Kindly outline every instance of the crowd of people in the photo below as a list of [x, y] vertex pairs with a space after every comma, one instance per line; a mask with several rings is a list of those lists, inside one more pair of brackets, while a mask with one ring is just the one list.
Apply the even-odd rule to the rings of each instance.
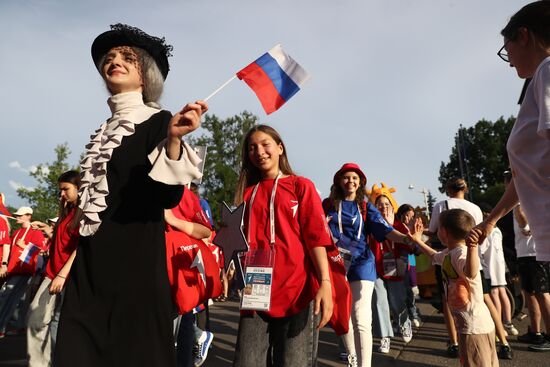
[[[518, 337], [536, 351], [550, 350], [550, 339], [542, 331], [541, 320], [550, 334], [550, 189], [550, 1], [542, 0], [526, 5], [513, 16], [501, 33], [505, 42], [498, 55], [516, 69], [519, 76], [530, 80], [507, 146], [511, 166], [504, 195], [494, 208], [482, 208], [466, 200], [467, 183], [459, 178], [450, 180], [445, 187], [449, 198], [434, 205], [430, 222], [424, 222], [409, 203], [398, 206], [386, 184], [367, 190], [367, 177], [357, 163], [345, 163], [334, 175], [329, 197], [322, 201], [312, 181], [293, 172], [283, 139], [273, 127], [257, 124], [246, 135], [242, 144], [241, 164], [234, 205], [244, 204], [242, 227], [249, 251], [231, 259], [233, 269], [242, 269], [246, 286], [241, 293], [241, 309], [233, 366], [316, 366], [319, 330], [329, 323], [342, 338], [341, 355], [351, 367], [372, 365], [373, 333], [380, 338], [379, 352], [388, 353], [395, 332], [408, 344], [421, 321], [416, 305], [415, 255], [425, 254], [437, 265], [443, 312], [449, 333], [448, 355], [459, 356], [462, 366], [498, 366], [498, 358], [514, 358], [506, 336], [517, 335], [505, 290], [503, 236], [496, 226], [497, 221], [512, 210], [518, 269], [531, 321], [529, 332]], [[59, 214], [48, 223], [33, 221], [33, 208], [23, 206], [12, 214], [0, 203], [0, 244], [2, 248], [0, 303], [0, 338], [9, 333], [26, 333], [30, 366], [201, 366], [214, 336], [208, 322], [209, 298], [224, 301], [228, 293], [225, 265], [213, 235], [212, 213], [192, 183], [201, 178], [198, 156], [182, 138], [197, 129], [208, 106], [203, 100], [187, 104], [174, 114], [160, 109], [158, 103], [169, 68], [171, 45], [134, 27], [118, 24], [98, 36], [92, 44], [92, 57], [110, 95], [108, 102], [112, 115], [93, 135], [81, 162], [80, 172], [68, 171], [59, 176]], [[10, 232], [10, 221], [19, 228]]]

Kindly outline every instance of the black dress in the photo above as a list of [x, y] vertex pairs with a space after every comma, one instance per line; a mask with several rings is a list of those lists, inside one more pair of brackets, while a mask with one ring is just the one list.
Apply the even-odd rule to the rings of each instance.
[[134, 134], [124, 137], [120, 146], [113, 150], [111, 159], [107, 164], [107, 175], [109, 194], [106, 198], [108, 207], [100, 213], [101, 225], [93, 235], [80, 238], [77, 254], [68, 282], [62, 311], [53, 363], [56, 367], [175, 366], [175, 359], [172, 321], [174, 312], [166, 268], [163, 209], [174, 207], [179, 201], [183, 192], [183, 185], [168, 185], [154, 181], [148, 176], [151, 166], [147, 156], [166, 136], [167, 126], [172, 114], [166, 111], [160, 111], [136, 126]]

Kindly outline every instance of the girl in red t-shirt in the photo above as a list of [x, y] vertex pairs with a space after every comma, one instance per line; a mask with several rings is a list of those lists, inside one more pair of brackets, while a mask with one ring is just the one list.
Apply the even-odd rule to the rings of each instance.
[[324, 326], [331, 317], [333, 308], [332, 290], [327, 250], [332, 244], [324, 217], [321, 201], [311, 180], [295, 175], [288, 161], [285, 147], [278, 133], [271, 127], [264, 125], [256, 125], [247, 134], [242, 145], [242, 163], [236, 196], [236, 204], [245, 203], [244, 232], [250, 247], [247, 258], [256, 250], [270, 251], [273, 257], [270, 305], [268, 311], [255, 311], [241, 312], [234, 365], [242, 367], [267, 365], [310, 366], [315, 364], [316, 357], [318, 329]]
[[29, 358], [29, 366], [36, 366], [51, 365], [51, 356], [55, 346], [57, 327], [63, 299], [65, 281], [69, 274], [75, 256], [78, 243], [78, 222], [74, 217], [78, 199], [78, 190], [80, 186], [80, 174], [75, 171], [68, 171], [59, 176], [58, 181], [60, 193], [60, 205], [59, 216], [53, 228], [44, 223], [38, 221], [32, 222], [32, 226], [44, 232], [51, 242], [50, 249], [50, 256], [46, 266], [45, 276], [30, 306], [27, 335], [27, 346]]

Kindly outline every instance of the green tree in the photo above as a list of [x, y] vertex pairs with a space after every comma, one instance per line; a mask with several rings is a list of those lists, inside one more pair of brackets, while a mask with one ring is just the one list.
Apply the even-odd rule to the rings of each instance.
[[448, 163], [441, 162], [439, 180], [442, 186], [438, 189], [444, 194], [444, 185], [447, 180], [453, 177], [463, 177], [468, 183], [470, 194], [469, 199], [477, 203], [485, 202], [491, 205], [495, 205], [504, 190], [503, 179], [503, 172], [509, 168], [509, 163], [506, 148], [506, 143], [515, 120], [514, 116], [507, 119], [501, 118], [494, 122], [480, 119], [474, 126], [467, 128], [461, 126], [455, 136], [455, 144], [452, 149]]
[[201, 186], [202, 195], [208, 200], [211, 207], [215, 223], [219, 222], [219, 218], [221, 211], [221, 206], [224, 201], [229, 205], [233, 202], [241, 161], [241, 151], [243, 138], [250, 128], [257, 124], [258, 117], [244, 110], [239, 114], [222, 120], [214, 115], [206, 115], [205, 119], [201, 126], [207, 132], [198, 137], [191, 137], [188, 142], [193, 146], [207, 146], [207, 152], [203, 178]]
[[19, 197], [27, 201], [29, 205], [33, 208], [33, 219], [45, 221], [45, 220], [56, 216], [59, 208], [59, 192], [57, 180], [62, 173], [72, 169], [78, 169], [69, 165], [67, 161], [70, 151], [66, 142], [55, 147], [56, 159], [52, 162], [39, 164], [35, 170], [29, 173], [31, 177], [35, 179], [37, 183], [35, 188], [30, 189], [22, 187], [16, 190]]

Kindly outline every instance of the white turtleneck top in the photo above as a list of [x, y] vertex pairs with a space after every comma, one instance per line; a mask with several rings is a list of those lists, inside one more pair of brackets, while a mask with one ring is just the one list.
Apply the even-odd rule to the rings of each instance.
[[[81, 163], [81, 187], [79, 191], [80, 207], [84, 213], [80, 223], [80, 235], [89, 236], [94, 234], [102, 223], [99, 214], [107, 208], [106, 198], [109, 194], [109, 188], [107, 180], [107, 165], [113, 155], [113, 150], [120, 146], [124, 137], [132, 135], [135, 131], [135, 126], [147, 120], [160, 110], [145, 105], [140, 92], [129, 92], [113, 95], [107, 100], [113, 116], [102, 124], [92, 137], [90, 143], [86, 145], [86, 153]], [[156, 181], [172, 185], [184, 185], [190, 183], [193, 179], [200, 178], [202, 174], [197, 167], [201, 161], [194, 151], [187, 143], [183, 143], [183, 153], [180, 159], [176, 161], [167, 157], [165, 147], [166, 140], [163, 140], [148, 156], [152, 166], [149, 176]]]

